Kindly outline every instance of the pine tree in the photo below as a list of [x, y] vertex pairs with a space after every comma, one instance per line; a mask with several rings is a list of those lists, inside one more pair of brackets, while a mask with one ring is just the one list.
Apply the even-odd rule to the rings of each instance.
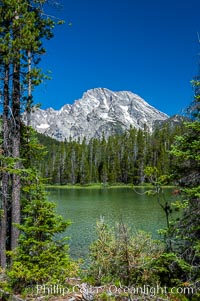
[[200, 272], [199, 268], [200, 262], [200, 187], [200, 121], [200, 105], [199, 107], [200, 99], [200, 77], [197, 77], [192, 83], [195, 91], [194, 100], [190, 108], [190, 112], [192, 121], [185, 124], [186, 130], [185, 134], [177, 137], [172, 149], [172, 154], [177, 157], [176, 178], [180, 186], [183, 195], [185, 208], [182, 216], [178, 222], [174, 226], [171, 231], [174, 239], [173, 249], [178, 259], [176, 263], [177, 265], [181, 266], [181, 275], [179, 275], [182, 280], [191, 283], [199, 282], [200, 276]]
[[137, 184], [139, 183], [143, 183], [144, 181], [144, 177], [145, 159], [146, 151], [145, 147], [146, 139], [146, 133], [141, 130], [138, 130], [137, 137], [137, 149], [136, 154], [137, 152], [135, 168], [136, 170], [136, 176]]
[[[21, 216], [21, 224], [16, 225], [20, 232], [18, 247], [10, 253], [13, 263], [8, 273], [11, 284], [15, 291], [20, 291], [30, 285], [38, 283], [65, 283], [66, 277], [74, 276], [78, 269], [78, 265], [70, 259], [69, 255], [68, 246], [65, 238], [59, 240], [58, 236], [70, 225], [70, 221], [64, 221], [62, 217], [58, 215], [55, 210], [55, 204], [47, 201], [44, 183], [42, 179], [35, 168], [30, 166], [29, 159], [35, 160], [43, 158], [44, 148], [38, 142], [33, 130], [23, 126], [22, 140], [21, 143], [23, 158], [24, 169], [21, 178], [22, 185], [21, 198], [22, 209]], [[29, 137], [28, 142], [26, 136], [27, 132]]]
[[[6, 260], [5, 249], [13, 249], [17, 246], [19, 234], [19, 229], [14, 225], [20, 223], [21, 213], [20, 195], [21, 193], [21, 179], [23, 172], [23, 165], [20, 152], [21, 130], [21, 112], [25, 110], [30, 113], [32, 103], [31, 92], [35, 85], [38, 85], [44, 77], [37, 65], [39, 56], [45, 52], [42, 46], [42, 38], [48, 39], [52, 37], [52, 30], [54, 23], [50, 18], [46, 17], [42, 10], [43, 4], [47, 1], [9, 0], [5, 0], [0, 2], [0, 70], [2, 74], [1, 78], [3, 89], [3, 128], [4, 132], [3, 143], [3, 154], [5, 158], [2, 173], [2, 188], [3, 196], [1, 202], [2, 211], [1, 220], [1, 241], [0, 258], [2, 267], [5, 268], [6, 264]], [[13, 160], [12, 170], [8, 167], [9, 157]], [[8, 243], [6, 243], [6, 235]]]
[[88, 183], [89, 179], [89, 168], [88, 151], [88, 146], [85, 139], [84, 138], [81, 144], [80, 153], [80, 163], [79, 168], [80, 166], [80, 184], [82, 184], [83, 185]]

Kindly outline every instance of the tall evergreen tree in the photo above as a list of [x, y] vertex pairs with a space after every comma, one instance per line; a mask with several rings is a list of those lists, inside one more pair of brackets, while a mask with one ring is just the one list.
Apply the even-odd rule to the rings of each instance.
[[186, 130], [185, 134], [177, 137], [172, 149], [172, 154], [177, 157], [176, 178], [180, 186], [182, 193], [184, 196], [184, 204], [185, 208], [182, 216], [172, 229], [173, 236], [175, 244], [173, 244], [173, 249], [178, 258], [180, 264], [180, 260], [184, 263], [181, 265], [182, 269], [180, 278], [184, 281], [191, 283], [199, 282], [200, 276], [200, 272], [199, 268], [200, 264], [200, 192], [200, 104], [200, 77], [198, 76], [192, 82], [195, 94], [193, 102], [189, 109], [190, 111], [192, 121], [186, 123]]
[[[6, 267], [6, 260], [5, 249], [14, 249], [17, 245], [19, 234], [19, 229], [14, 225], [20, 223], [21, 203], [20, 205], [21, 179], [23, 166], [20, 153], [21, 129], [21, 112], [24, 110], [30, 111], [31, 103], [31, 90], [35, 85], [39, 84], [43, 77], [40, 70], [37, 66], [38, 60], [38, 56], [44, 52], [42, 45], [42, 38], [52, 38], [52, 29], [54, 22], [43, 14], [42, 5], [47, 1], [2, 0], [0, 4], [0, 69], [2, 74], [1, 79], [3, 90], [3, 105], [2, 109], [4, 137], [3, 138], [3, 154], [5, 158], [2, 173], [1, 189], [2, 193], [1, 205], [2, 209], [1, 222], [1, 241], [0, 258], [2, 267]], [[8, 165], [9, 157], [13, 159], [12, 171]], [[35, 66], [30, 69], [30, 60]], [[9, 240], [7, 243], [5, 237]]]
[[[66, 230], [70, 222], [64, 221], [62, 217], [58, 215], [55, 210], [55, 205], [51, 202], [47, 201], [43, 179], [39, 176], [38, 172], [35, 168], [30, 166], [30, 160], [42, 160], [45, 150], [38, 142], [34, 132], [30, 127], [28, 130], [26, 126], [22, 126], [21, 154], [23, 157], [23, 175], [21, 175], [21, 182], [22, 186], [21, 195], [21, 203], [22, 207], [21, 214], [21, 223], [15, 226], [20, 230], [19, 246], [9, 253], [12, 259], [12, 265], [8, 271], [9, 279], [15, 291], [21, 291], [29, 285], [40, 283], [60, 283], [64, 284], [66, 277], [73, 276], [77, 274], [78, 265], [70, 259], [66, 239], [61, 239], [54, 237]], [[28, 142], [26, 138], [27, 132], [29, 137]]]

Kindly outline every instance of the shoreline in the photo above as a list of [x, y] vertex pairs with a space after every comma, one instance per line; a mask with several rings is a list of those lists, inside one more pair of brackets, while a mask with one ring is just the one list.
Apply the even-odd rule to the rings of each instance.
[[[51, 188], [68, 189], [109, 189], [126, 188], [130, 189], [143, 188], [153, 188], [155, 187], [151, 184], [142, 185], [124, 184], [104, 184], [98, 183], [100, 184], [87, 184], [83, 185], [79, 184], [71, 185], [73, 184], [65, 185], [55, 185], [57, 184], [49, 185], [50, 184], [44, 186], [47, 188]], [[177, 186], [173, 185], [165, 185], [161, 187], [164, 188], [173, 188]]]

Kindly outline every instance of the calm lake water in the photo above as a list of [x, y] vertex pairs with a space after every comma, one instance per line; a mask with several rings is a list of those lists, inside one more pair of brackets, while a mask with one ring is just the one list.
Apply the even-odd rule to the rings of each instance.
[[[137, 188], [134, 190], [130, 188], [94, 189], [80, 189], [48, 188], [49, 197], [47, 198], [57, 204], [57, 212], [65, 218], [70, 220], [74, 223], [67, 229], [65, 235], [70, 237], [70, 253], [73, 258], [87, 258], [89, 246], [95, 238], [95, 229], [96, 223], [102, 215], [107, 223], [114, 226], [118, 222], [121, 220], [130, 227], [133, 233], [139, 230], [144, 230], [148, 232], [151, 232], [154, 238], [160, 238], [156, 230], [166, 227], [166, 220], [164, 212], [159, 205], [155, 197], [145, 195], [145, 190], [142, 188]], [[166, 189], [165, 192], [166, 198], [172, 198], [171, 189]]]

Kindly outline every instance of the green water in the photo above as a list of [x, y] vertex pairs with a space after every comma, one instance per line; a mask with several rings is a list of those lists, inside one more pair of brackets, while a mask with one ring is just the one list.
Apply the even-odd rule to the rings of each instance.
[[[57, 211], [66, 219], [70, 219], [73, 223], [67, 230], [65, 234], [70, 237], [70, 253], [73, 258], [86, 258], [88, 254], [88, 247], [95, 238], [95, 229], [96, 221], [102, 216], [104, 217], [106, 222], [113, 226], [121, 220], [130, 227], [133, 233], [139, 230], [144, 230], [148, 232], [151, 232], [154, 238], [158, 238], [157, 230], [166, 227], [166, 222], [165, 213], [159, 205], [155, 197], [144, 195], [145, 190], [141, 188], [137, 188], [136, 191], [130, 188], [102, 189], [70, 189], [48, 188], [49, 195], [49, 199], [57, 204]], [[166, 197], [171, 199], [171, 190], [167, 189], [165, 193]]]

